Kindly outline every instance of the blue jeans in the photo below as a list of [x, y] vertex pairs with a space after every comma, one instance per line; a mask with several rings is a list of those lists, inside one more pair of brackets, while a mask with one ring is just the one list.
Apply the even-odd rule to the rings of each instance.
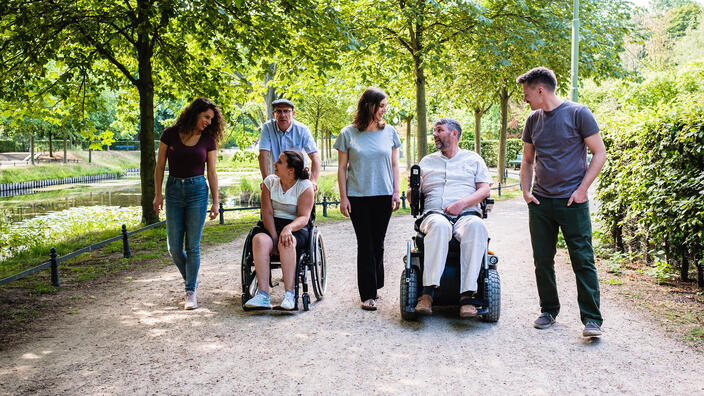
[[169, 253], [180, 272], [185, 282], [185, 291], [192, 291], [196, 290], [197, 278], [200, 262], [200, 241], [207, 211], [208, 199], [208, 188], [204, 176], [198, 176], [187, 178], [180, 178], [169, 176], [167, 180], [165, 197], [167, 229], [167, 242]]

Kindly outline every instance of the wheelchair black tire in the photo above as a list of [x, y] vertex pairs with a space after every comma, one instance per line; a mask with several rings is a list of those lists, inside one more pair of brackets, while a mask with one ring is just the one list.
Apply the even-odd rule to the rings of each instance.
[[312, 236], [313, 245], [312, 246], [312, 264], [310, 268], [313, 291], [317, 301], [322, 299], [325, 293], [327, 285], [327, 272], [326, 257], [324, 243], [322, 236], [316, 229]]
[[249, 289], [254, 275], [251, 269], [253, 264], [252, 253], [252, 238], [253, 240], [252, 232], [250, 231], [243, 246], [241, 266], [242, 299], [242, 307], [252, 297], [249, 292]]
[[305, 311], [309, 311], [310, 299], [309, 295], [303, 295], [302, 300], [303, 310]]
[[482, 316], [482, 320], [488, 322], [497, 322], [500, 316], [501, 298], [501, 293], [500, 278], [497, 270], [493, 268], [489, 268], [487, 271], [487, 281], [484, 286], [484, 297], [487, 303], [488, 312]]
[[[402, 319], [410, 321], [416, 320], [417, 316], [415, 310], [415, 306], [417, 302], [418, 295], [418, 270], [412, 266], [407, 274], [407, 269], [404, 269], [401, 276], [400, 287], [400, 311]], [[412, 307], [411, 311], [407, 310], [407, 307]]]

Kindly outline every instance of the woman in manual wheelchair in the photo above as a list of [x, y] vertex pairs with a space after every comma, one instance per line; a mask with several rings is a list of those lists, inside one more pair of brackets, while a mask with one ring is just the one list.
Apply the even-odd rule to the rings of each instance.
[[294, 289], [297, 263], [297, 249], [307, 248], [309, 233], [308, 225], [314, 202], [314, 188], [309, 179], [308, 168], [304, 168], [303, 155], [298, 151], [286, 150], [279, 157], [274, 166], [275, 172], [263, 181], [261, 199], [261, 220], [252, 232], [251, 246], [257, 281], [258, 292], [243, 305], [247, 309], [270, 309], [271, 305], [269, 292], [271, 256], [278, 254], [280, 259], [285, 289], [284, 298], [280, 305], [282, 310], [293, 310], [296, 306]]

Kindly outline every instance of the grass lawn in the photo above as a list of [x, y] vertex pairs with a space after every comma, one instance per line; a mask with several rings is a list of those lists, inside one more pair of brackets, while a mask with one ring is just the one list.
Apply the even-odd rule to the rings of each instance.
[[73, 177], [109, 173], [121, 173], [128, 168], [139, 168], [139, 152], [129, 152], [117, 151], [103, 152], [97, 151], [92, 153], [92, 162], [88, 164], [88, 153], [81, 151], [74, 151], [70, 152], [82, 162], [77, 163], [65, 163], [60, 162], [50, 163], [40, 163], [33, 165], [0, 169], [0, 184], [21, 182], [37, 180], [59, 179], [69, 177]]

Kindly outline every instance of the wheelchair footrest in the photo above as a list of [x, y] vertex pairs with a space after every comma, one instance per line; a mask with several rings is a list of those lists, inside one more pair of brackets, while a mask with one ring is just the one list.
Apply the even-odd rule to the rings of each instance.
[[299, 310], [297, 309], [299, 308], [295, 308], [291, 310], [287, 310], [282, 308], [282, 307], [277, 305], [277, 306], [272, 307], [272, 310], [283, 312], [287, 312], [292, 313]]
[[263, 311], [272, 309], [273, 308], [261, 307], [244, 307], [242, 308], [246, 311]]
[[477, 314], [478, 316], [483, 315], [484, 315], [488, 314], [489, 311], [488, 307], [478, 307]]

